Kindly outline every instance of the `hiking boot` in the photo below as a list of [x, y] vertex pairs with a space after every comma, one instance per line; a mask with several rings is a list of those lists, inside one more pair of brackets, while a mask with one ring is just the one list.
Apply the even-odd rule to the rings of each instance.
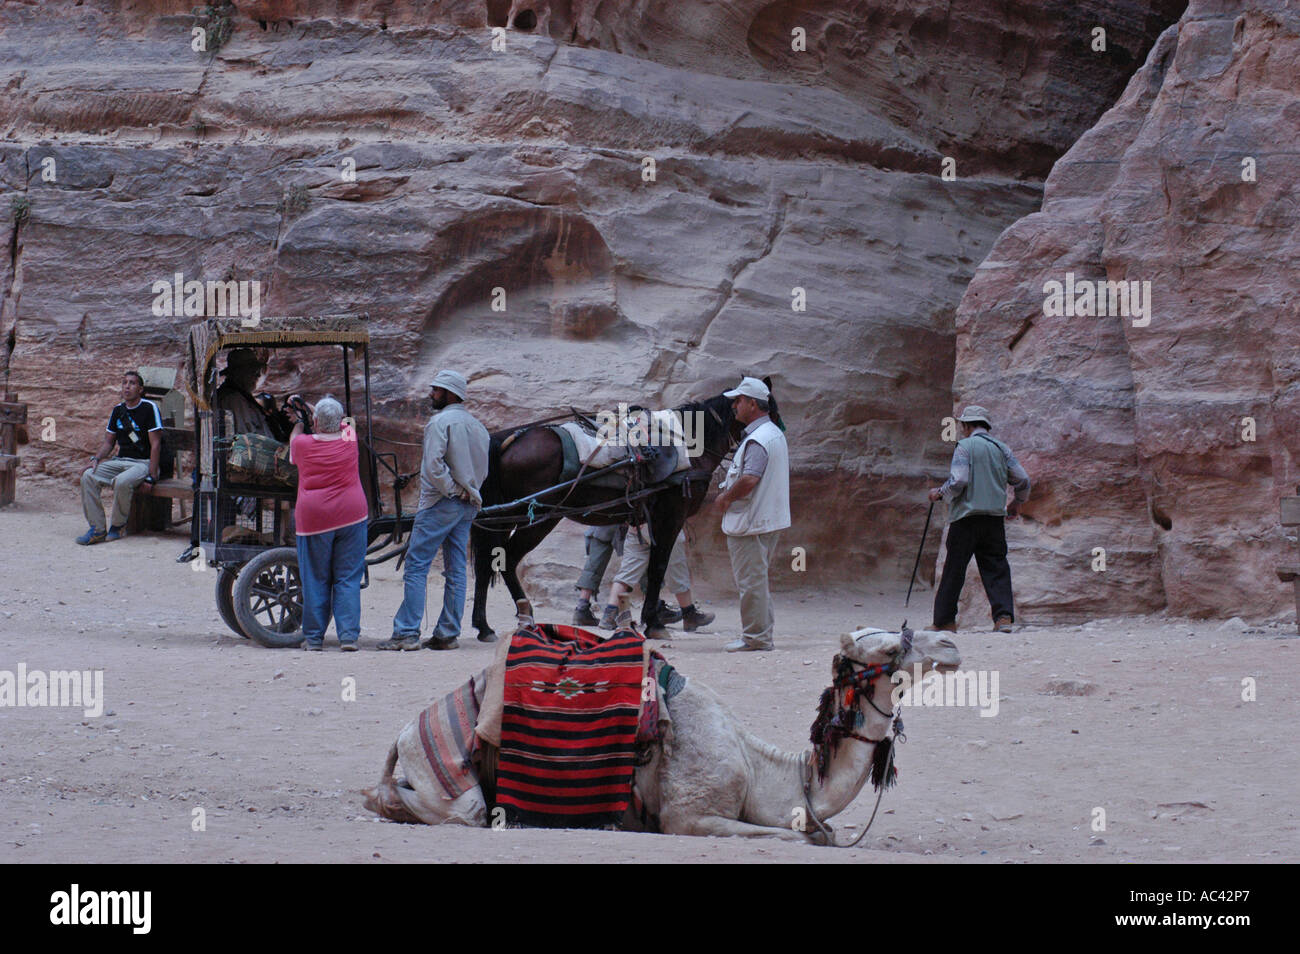
[[414, 635], [403, 637], [395, 635], [389, 639], [381, 642], [377, 644], [376, 649], [386, 651], [417, 650], [420, 648], [420, 644], [419, 637]]
[[994, 620], [994, 631], [1001, 633], [1008, 633], [1012, 632], [1013, 621], [1011, 617], [1007, 616], [1001, 616]]
[[957, 625], [955, 621], [939, 626], [932, 627], [932, 631], [943, 632], [948, 632], [957, 633]]
[[120, 540], [125, 534], [125, 526], [119, 527], [111, 527], [108, 531], [105, 537], [105, 542], [114, 542]]
[[85, 546], [104, 542], [106, 535], [106, 531], [90, 526], [85, 534], [75, 539], [76, 544]]
[[597, 626], [600, 620], [592, 613], [590, 603], [585, 600], [577, 604], [574, 611], [573, 618], [573, 625], [578, 626]]
[[683, 612], [679, 607], [673, 606], [671, 607], [661, 600], [658, 605], [656, 612], [658, 622], [665, 625], [680, 622], [683, 618]]
[[444, 638], [433, 636], [425, 643], [423, 648], [431, 650], [453, 650], [459, 648], [458, 638], [454, 637]]
[[614, 630], [617, 624], [617, 616], [618, 610], [615, 605], [611, 604], [605, 607], [601, 618], [598, 623], [599, 628], [603, 630]]
[[706, 626], [715, 619], [715, 614], [701, 611], [692, 604], [682, 611], [682, 619], [684, 631], [693, 632], [701, 627]]

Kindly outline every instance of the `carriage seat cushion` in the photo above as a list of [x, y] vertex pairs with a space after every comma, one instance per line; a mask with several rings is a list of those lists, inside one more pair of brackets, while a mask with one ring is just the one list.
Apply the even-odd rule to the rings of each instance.
[[289, 446], [263, 434], [243, 433], [235, 436], [232, 442], [227, 460], [227, 476], [236, 482], [284, 486], [297, 486], [297, 468], [289, 461]]

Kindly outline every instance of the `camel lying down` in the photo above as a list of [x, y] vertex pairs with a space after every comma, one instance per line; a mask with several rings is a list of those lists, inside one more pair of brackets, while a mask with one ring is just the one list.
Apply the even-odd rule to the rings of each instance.
[[[671, 699], [672, 741], [655, 746], [649, 763], [636, 769], [634, 788], [645, 810], [634, 818], [630, 810], [624, 828], [641, 829], [640, 818], [657, 819], [657, 829], [666, 834], [772, 836], [801, 841], [820, 828], [820, 823], [848, 808], [870, 778], [877, 787], [890, 781], [886, 775], [892, 706], [890, 674], [920, 665], [923, 670], [955, 671], [961, 663], [955, 644], [942, 633], [863, 629], [841, 637], [841, 651], [833, 663], [833, 686], [824, 693], [814, 732], [813, 752], [786, 753], [748, 733], [714, 692], [694, 679]], [[474, 766], [483, 783], [449, 799], [424, 758], [417, 720], [406, 726], [391, 749], [379, 785], [365, 792], [367, 809], [395, 821], [487, 826], [490, 811], [482, 788], [491, 786], [491, 745], [477, 746]], [[393, 773], [400, 758], [408, 778], [395, 781]]]

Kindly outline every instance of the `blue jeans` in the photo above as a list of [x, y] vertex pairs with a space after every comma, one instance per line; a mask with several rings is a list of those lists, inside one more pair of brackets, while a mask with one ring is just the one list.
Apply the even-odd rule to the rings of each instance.
[[404, 600], [393, 620], [393, 638], [418, 637], [425, 608], [428, 573], [435, 555], [441, 547], [443, 557], [443, 575], [445, 579], [442, 609], [433, 636], [442, 640], [459, 636], [466, 592], [466, 564], [471, 525], [479, 509], [472, 503], [453, 498], [442, 498], [437, 503], [418, 512], [414, 520], [405, 561], [404, 576]]
[[321, 645], [332, 615], [340, 644], [354, 643], [359, 638], [361, 605], [360, 590], [364, 573], [367, 541], [367, 521], [363, 521], [331, 531], [297, 537], [297, 548], [303, 600], [303, 635], [309, 645]]

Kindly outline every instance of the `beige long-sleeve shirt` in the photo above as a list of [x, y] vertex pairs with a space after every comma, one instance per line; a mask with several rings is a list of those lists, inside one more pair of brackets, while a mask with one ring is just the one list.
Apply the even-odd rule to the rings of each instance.
[[487, 476], [490, 438], [486, 429], [460, 402], [448, 406], [432, 416], [424, 430], [420, 496], [418, 506], [422, 511], [447, 496], [470, 501], [476, 506], [483, 505], [480, 489]]

